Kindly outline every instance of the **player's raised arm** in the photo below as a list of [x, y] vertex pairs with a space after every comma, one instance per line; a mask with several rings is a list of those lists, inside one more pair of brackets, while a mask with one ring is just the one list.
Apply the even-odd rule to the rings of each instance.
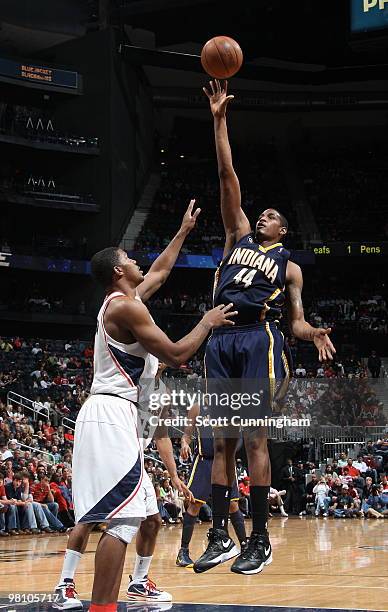
[[195, 203], [195, 199], [191, 199], [189, 205], [182, 220], [181, 226], [177, 233], [166, 248], [153, 263], [149, 271], [145, 276], [143, 281], [137, 288], [140, 296], [143, 301], [148, 300], [166, 281], [175, 263], [184, 242], [187, 236], [195, 226], [199, 214], [201, 209], [197, 208], [193, 214], [193, 210]]
[[313, 341], [318, 351], [320, 361], [332, 360], [336, 351], [328, 335], [331, 331], [331, 328], [314, 328], [305, 320], [302, 299], [303, 278], [300, 267], [294, 263], [289, 261], [287, 265], [286, 277], [287, 299], [287, 306], [288, 318], [291, 332], [296, 337], [302, 340]]
[[210, 81], [210, 91], [204, 87], [203, 89], [210, 102], [210, 108], [214, 118], [214, 125], [215, 139], [221, 194], [221, 210], [226, 236], [227, 242], [232, 245], [242, 237], [251, 231], [250, 224], [246, 216], [241, 207], [241, 194], [239, 181], [234, 169], [233, 165], [231, 149], [228, 136], [226, 117], [226, 111], [229, 101], [235, 96], [227, 95], [227, 80], [222, 87], [218, 80]]
[[139, 343], [143, 346], [145, 350], [157, 357], [169, 366], [178, 367], [189, 359], [199, 348], [208, 335], [212, 328], [226, 325], [233, 325], [232, 317], [238, 313], [231, 310], [232, 304], [218, 306], [205, 314], [193, 330], [176, 343], [172, 342], [168, 337], [151, 319], [147, 308], [140, 301], [125, 299], [119, 299], [110, 305], [109, 315], [110, 321], [119, 328], [127, 329]]

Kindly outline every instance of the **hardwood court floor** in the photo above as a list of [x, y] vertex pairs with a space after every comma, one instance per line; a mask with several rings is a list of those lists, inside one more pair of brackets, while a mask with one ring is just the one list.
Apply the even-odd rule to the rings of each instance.
[[[177, 568], [175, 562], [181, 531], [179, 526], [163, 527], [160, 533], [150, 576], [160, 586], [172, 593], [174, 602], [265, 605], [270, 606], [388, 610], [388, 520], [342, 520], [292, 517], [288, 519], [273, 518], [270, 524], [271, 539], [274, 551], [274, 562], [260, 574], [253, 576], [240, 576], [229, 571], [230, 562], [200, 575], [195, 574], [191, 569]], [[9, 592], [50, 592], [58, 580], [67, 536], [52, 535], [35, 537], [21, 536], [0, 540], [0, 590], [3, 596]], [[77, 589], [81, 599], [90, 600], [94, 553], [100, 534], [93, 533], [76, 578]], [[200, 555], [205, 546], [208, 524], [196, 525], [191, 550], [193, 560]], [[125, 600], [127, 578], [133, 567], [134, 545], [128, 547], [124, 576], [121, 585], [120, 599]]]

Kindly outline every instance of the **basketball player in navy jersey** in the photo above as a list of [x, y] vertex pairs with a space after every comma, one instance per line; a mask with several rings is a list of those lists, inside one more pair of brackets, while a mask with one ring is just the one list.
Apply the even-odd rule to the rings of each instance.
[[[207, 378], [215, 380], [238, 379], [249, 386], [254, 381], [267, 384], [270, 391], [274, 389], [276, 382], [288, 376], [289, 369], [284, 350], [284, 338], [277, 325], [286, 299], [290, 330], [296, 338], [314, 342], [321, 360], [332, 359], [335, 350], [329, 338], [330, 329], [314, 328], [305, 321], [301, 296], [303, 282], [301, 268], [289, 260], [290, 253], [282, 244], [288, 229], [287, 220], [277, 209], [269, 208], [260, 213], [253, 232], [241, 205], [240, 185], [233, 167], [231, 150], [228, 138], [226, 118], [227, 105], [233, 96], [227, 95], [227, 83], [222, 87], [219, 81], [211, 81], [209, 90], [204, 88], [214, 120], [214, 127], [221, 195], [221, 211], [226, 237], [224, 257], [216, 273], [214, 289], [214, 305], [233, 301], [238, 313], [233, 330], [221, 327], [213, 333], [207, 344], [205, 360]], [[272, 551], [267, 530], [268, 496], [271, 477], [266, 435], [261, 429], [243, 432], [249, 467], [253, 528], [248, 545], [235, 560], [231, 568], [233, 572], [245, 574], [258, 573], [272, 561]], [[238, 435], [228, 438], [224, 430], [219, 429], [215, 431], [215, 452], [212, 475], [213, 527], [210, 531], [207, 551], [194, 563], [194, 572], [204, 572], [226, 558], [229, 550], [232, 558], [234, 545], [227, 532], [230, 491], [234, 476], [236, 447]], [[270, 405], [271, 399], [270, 393], [267, 397]]]

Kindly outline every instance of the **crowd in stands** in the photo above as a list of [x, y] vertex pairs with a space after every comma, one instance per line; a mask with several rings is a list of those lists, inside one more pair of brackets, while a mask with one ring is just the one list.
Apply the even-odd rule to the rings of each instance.
[[280, 472], [279, 477], [280, 482], [283, 487], [284, 501], [284, 509], [289, 514], [297, 514], [301, 516], [308, 514], [326, 517], [331, 515], [337, 518], [388, 518], [388, 479], [385, 473], [387, 468], [388, 452], [388, 438], [373, 443], [369, 440], [354, 459], [344, 452], [330, 463], [317, 464], [313, 462], [305, 463], [299, 461], [294, 463], [290, 458]]
[[[356, 148], [344, 147], [324, 153], [310, 153], [299, 160], [307, 198], [310, 204], [323, 240], [330, 241], [376, 241], [388, 239], [388, 204], [386, 196], [388, 185], [388, 154], [385, 146], [362, 149], [361, 145]], [[349, 221], [354, 218], [356, 222]]]
[[[193, 159], [163, 162], [161, 183], [142, 231], [135, 244], [135, 250], [158, 251], [165, 247], [176, 231], [187, 204], [191, 198], [195, 197], [197, 206], [201, 207], [202, 211], [196, 227], [186, 240], [182, 250], [183, 253], [211, 253], [212, 248], [223, 248], [225, 238], [220, 211], [219, 179], [218, 178], [215, 158], [210, 160], [205, 158]], [[254, 224], [258, 211], [273, 206], [280, 208], [285, 215], [292, 214], [286, 187], [277, 166], [276, 157], [273, 150], [255, 156], [255, 151], [245, 151], [245, 156], [238, 161], [243, 206], [247, 215]], [[297, 228], [291, 227], [287, 239], [287, 244], [297, 245], [299, 238]]]
[[[89, 343], [81, 341], [57, 341], [14, 337], [0, 339], [0, 443], [1, 451], [0, 474], [0, 532], [3, 537], [20, 533], [59, 532], [72, 527], [74, 520], [71, 498], [71, 468], [73, 433], [62, 425], [63, 416], [75, 419], [79, 409], [88, 394], [92, 378], [93, 348]], [[326, 515], [378, 517], [386, 514], [386, 482], [381, 477], [387, 467], [388, 440], [381, 440], [362, 449], [362, 458], [352, 462], [360, 474], [353, 473], [351, 458], [346, 457], [346, 465], [334, 462], [330, 469], [315, 462], [295, 465], [295, 481], [286, 482], [288, 477], [283, 475], [280, 488], [271, 490], [271, 502], [282, 515], [309, 512]], [[382, 405], [371, 386], [366, 365], [355, 354], [324, 365], [297, 359], [302, 355], [300, 343], [291, 337], [289, 344], [294, 361], [294, 375], [286, 395], [279, 400], [279, 406], [289, 417], [310, 417], [312, 425], [377, 426], [386, 424]], [[168, 473], [160, 460], [154, 444], [147, 451], [145, 466], [154, 484], [162, 519], [167, 524], [180, 522], [185, 509], [184, 500], [172, 486]], [[170, 298], [160, 298], [160, 306], [186, 313], [193, 303], [198, 310], [208, 307], [206, 295], [199, 294], [192, 303], [182, 294], [171, 303]], [[202, 363], [199, 353], [179, 372], [184, 378], [198, 380], [203, 376]], [[249, 516], [249, 474], [240, 469], [240, 504], [245, 515]], [[172, 440], [179, 476], [184, 482], [188, 482], [189, 466], [180, 459], [180, 441]], [[7, 393], [13, 391], [32, 400], [29, 405], [34, 411], [7, 403]], [[211, 503], [201, 509], [200, 520], [209, 520], [211, 516]], [[372, 375], [379, 358], [373, 352], [367, 364]], [[356, 491], [359, 495], [359, 502], [346, 503], [343, 499]], [[331, 469], [334, 477], [329, 478]], [[349, 475], [355, 480], [352, 484]]]
[[316, 300], [310, 305], [309, 316], [310, 322], [316, 326], [323, 326], [350, 327], [362, 332], [373, 332], [386, 335], [388, 332], [388, 313], [386, 300], [380, 295], [372, 295], [368, 298], [359, 297], [358, 299], [342, 298], [322, 299]]
[[[35, 420], [20, 406], [16, 408], [2, 403], [0, 409], [0, 537], [16, 536], [21, 534], [62, 533], [74, 526], [74, 515], [71, 492], [72, 482], [71, 468], [73, 436], [60, 425], [54, 426], [50, 420]], [[337, 458], [324, 462], [289, 459], [284, 467], [273, 474], [273, 478], [279, 483], [279, 489], [271, 488], [269, 497], [271, 516], [279, 513], [283, 516], [309, 514], [326, 517], [331, 515], [337, 518], [382, 518], [388, 516], [388, 480], [386, 474], [388, 466], [388, 438], [367, 441], [352, 452], [354, 459], [344, 451]], [[172, 485], [169, 474], [160, 460], [154, 442], [146, 451], [144, 466], [154, 485], [163, 524], [181, 523], [185, 510], [185, 500]], [[240, 507], [246, 517], [250, 517], [249, 475], [240, 457], [236, 465], [240, 497]], [[191, 465], [180, 458], [180, 439], [172, 439], [173, 450], [179, 477], [187, 484]], [[212, 518], [210, 498], [202, 507], [199, 520], [208, 521]]]
[[4, 400], [8, 391], [13, 391], [42, 405], [45, 410], [55, 410], [54, 414], [65, 416], [75, 419], [82, 404], [86, 398], [91, 385], [93, 365], [93, 346], [80, 340], [75, 342], [27, 340], [17, 337], [10, 339], [0, 339], [0, 391]]

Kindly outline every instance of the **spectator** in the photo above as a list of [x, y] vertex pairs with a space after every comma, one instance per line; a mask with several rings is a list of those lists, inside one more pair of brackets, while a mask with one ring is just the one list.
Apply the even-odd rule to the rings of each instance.
[[22, 532], [30, 534], [35, 533], [39, 533], [33, 506], [32, 501], [29, 497], [28, 486], [28, 479], [26, 480], [21, 473], [15, 473], [11, 482], [5, 485], [5, 492], [8, 500], [12, 500], [17, 509], [17, 513], [14, 515], [10, 515], [9, 520], [13, 522], [8, 524], [8, 530], [11, 535], [18, 535]]
[[301, 504], [301, 496], [299, 486], [299, 482], [303, 479], [303, 475], [299, 469], [293, 466], [292, 459], [288, 458], [286, 466], [282, 468], [280, 476], [286, 490], [286, 496], [284, 501], [285, 511], [289, 514], [290, 512], [299, 513]]
[[240, 498], [239, 503], [241, 510], [245, 517], [249, 517], [251, 515], [250, 492], [250, 479], [248, 476], [244, 476], [242, 480], [239, 484], [239, 488]]
[[322, 510], [324, 518], [328, 516], [328, 510], [331, 499], [328, 495], [329, 491], [329, 487], [326, 482], [324, 477], [322, 477], [317, 484], [313, 487], [313, 492], [315, 495], [316, 504], [315, 509], [315, 516], [319, 516], [319, 515]]
[[306, 370], [301, 363], [299, 363], [297, 368], [295, 371], [296, 376], [300, 378], [301, 377], [306, 377]]
[[[0, 472], [0, 537], [6, 537], [15, 532], [17, 525], [17, 520], [16, 513], [17, 515], [16, 501], [13, 499], [8, 499], [6, 495], [4, 484], [4, 477]], [[8, 532], [6, 529], [6, 523], [8, 528]]]
[[368, 368], [371, 372], [372, 378], [379, 378], [380, 374], [381, 366], [381, 360], [377, 355], [376, 351], [372, 350], [370, 357], [368, 359]]
[[349, 488], [347, 484], [343, 484], [340, 492], [332, 508], [333, 513], [335, 518], [353, 518], [354, 504], [352, 496], [349, 495]]
[[40, 505], [46, 517], [51, 528], [57, 531], [61, 532], [65, 531], [63, 524], [57, 517], [59, 508], [58, 503], [54, 501], [54, 497], [50, 487], [48, 478], [44, 467], [38, 467], [37, 474], [38, 482], [31, 483], [30, 492], [34, 501]]
[[360, 472], [353, 464], [353, 460], [350, 458], [348, 458], [347, 463], [347, 470], [349, 475], [353, 478], [360, 476]]
[[[286, 490], [279, 491], [271, 487], [270, 488], [268, 496], [269, 505], [270, 509], [274, 508], [279, 509], [281, 516], [286, 517], [289, 515], [284, 511], [284, 506], [282, 496], [286, 494]], [[272, 516], [271, 512], [269, 515]]]

